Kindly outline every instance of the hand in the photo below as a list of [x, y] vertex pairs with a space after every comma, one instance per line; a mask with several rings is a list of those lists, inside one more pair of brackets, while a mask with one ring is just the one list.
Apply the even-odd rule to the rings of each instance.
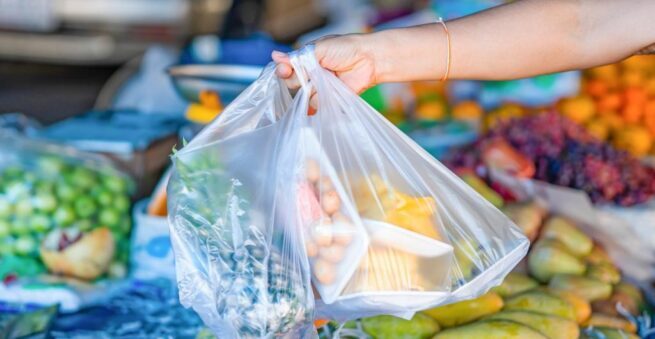
[[[315, 55], [317, 60], [322, 67], [332, 72], [356, 93], [360, 93], [376, 84], [376, 65], [373, 53], [369, 52], [370, 45], [366, 39], [366, 35], [354, 35], [333, 36], [320, 39], [315, 42]], [[299, 87], [298, 81], [294, 74], [288, 55], [282, 52], [274, 51], [272, 55], [273, 60], [277, 63], [276, 72], [279, 77], [285, 80], [289, 88], [295, 89]]]

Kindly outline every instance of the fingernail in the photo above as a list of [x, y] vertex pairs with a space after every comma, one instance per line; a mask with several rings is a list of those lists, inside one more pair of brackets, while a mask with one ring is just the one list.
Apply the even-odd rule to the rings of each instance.
[[311, 106], [308, 109], [308, 116], [312, 116], [316, 114], [317, 110], [317, 109]]
[[272, 56], [275, 57], [282, 57], [286, 54], [285, 53], [275, 50], [272, 51]]

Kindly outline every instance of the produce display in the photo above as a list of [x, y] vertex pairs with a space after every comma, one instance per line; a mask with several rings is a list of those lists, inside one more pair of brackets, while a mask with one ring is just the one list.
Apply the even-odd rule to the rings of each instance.
[[[503, 283], [481, 297], [426, 310], [417, 314], [410, 320], [386, 316], [366, 318], [340, 326], [332, 322], [320, 329], [319, 333], [325, 338], [354, 336], [359, 333], [375, 338], [505, 338], [548, 338], [552, 339], [589, 338], [638, 338], [648, 331], [649, 321], [643, 322], [650, 310], [639, 288], [623, 280], [618, 269], [600, 247], [568, 220], [555, 215], [547, 216], [537, 205], [526, 203], [506, 205], [517, 223], [525, 230], [533, 230], [535, 217], [525, 218], [526, 215], [537, 215], [539, 237], [533, 245], [527, 259], [527, 271], [522, 274], [520, 268], [506, 277]], [[524, 223], [532, 224], [526, 227]]]
[[561, 114], [582, 125], [593, 135], [601, 140], [609, 142], [619, 149], [627, 151], [638, 157], [650, 155], [655, 155], [655, 56], [636, 56], [617, 64], [608, 65], [591, 69], [585, 72], [582, 84], [582, 93], [578, 96], [564, 99], [557, 105]]
[[563, 186], [585, 191], [594, 203], [612, 203], [624, 206], [630, 206], [646, 202], [655, 195], [655, 169], [647, 166], [626, 152], [617, 149], [595, 138], [574, 122], [555, 113], [549, 112], [508, 121], [498, 125], [486, 133], [482, 138], [472, 145], [459, 152], [454, 152], [447, 163], [452, 168], [471, 168], [483, 176], [487, 174], [489, 163], [485, 157], [485, 149], [496, 146], [499, 140], [506, 142], [534, 166], [532, 178]]
[[47, 271], [56, 274], [91, 280], [106, 274], [110, 276], [126, 276], [130, 228], [130, 197], [131, 183], [128, 178], [103, 159], [81, 154], [66, 148], [25, 139], [11, 135], [4, 135], [0, 138], [3, 160], [0, 164], [0, 252], [3, 264], [0, 268], [0, 278], [10, 281], [16, 278], [34, 276]]

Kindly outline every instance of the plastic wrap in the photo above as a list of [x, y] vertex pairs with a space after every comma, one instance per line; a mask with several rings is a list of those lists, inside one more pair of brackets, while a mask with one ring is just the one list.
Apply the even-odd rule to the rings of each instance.
[[32, 277], [47, 271], [76, 278], [92, 280], [102, 276], [121, 277], [126, 275], [130, 231], [131, 227], [129, 195], [133, 185], [128, 176], [114, 167], [106, 158], [78, 151], [72, 148], [23, 137], [19, 134], [2, 131], [0, 137], [0, 259], [0, 279]]
[[[510, 220], [381, 116], [329, 72], [318, 66], [311, 46], [292, 54], [292, 64], [303, 86], [292, 99], [275, 75], [272, 65], [202, 133], [174, 156], [175, 172], [169, 185], [169, 216], [182, 304], [193, 307], [219, 336], [307, 335], [314, 316], [344, 320], [379, 314], [391, 314], [407, 317], [419, 310], [480, 295], [498, 283], [527, 252], [528, 241]], [[310, 95], [315, 91], [320, 107], [315, 115], [307, 115]]]

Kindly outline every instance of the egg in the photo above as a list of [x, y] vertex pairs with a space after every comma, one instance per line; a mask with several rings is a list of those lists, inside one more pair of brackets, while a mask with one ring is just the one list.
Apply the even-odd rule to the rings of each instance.
[[319, 257], [329, 262], [334, 264], [338, 263], [343, 259], [345, 254], [345, 250], [343, 246], [337, 244], [333, 244], [327, 247], [323, 247], [319, 249]]
[[321, 205], [325, 213], [331, 215], [339, 211], [340, 207], [341, 201], [336, 191], [333, 190], [323, 193], [321, 197]]
[[309, 239], [305, 241], [305, 246], [306, 252], [308, 257], [312, 258], [316, 256], [319, 252], [319, 249], [317, 245], [313, 240]]
[[342, 213], [340, 212], [336, 212], [331, 216], [333, 223], [346, 223], [350, 224], [351, 222], [351, 220]]
[[313, 159], [307, 159], [305, 165], [305, 174], [307, 179], [312, 183], [316, 183], [320, 178], [320, 167], [318, 163]]
[[336, 274], [334, 266], [329, 262], [323, 259], [319, 259], [315, 261], [313, 267], [313, 271], [314, 275], [318, 281], [322, 284], [327, 285], [331, 284], [335, 281]]
[[332, 244], [333, 237], [332, 226], [328, 219], [322, 219], [317, 222], [311, 226], [312, 233], [312, 237], [314, 241], [317, 245], [322, 247], [324, 246], [328, 246]]
[[318, 192], [327, 192], [335, 189], [332, 181], [329, 177], [326, 176], [322, 176], [316, 183], [316, 188]]
[[333, 231], [333, 242], [339, 245], [346, 246], [351, 243], [353, 238], [354, 232], [352, 225], [344, 223], [340, 223], [338, 224], [334, 224]]

